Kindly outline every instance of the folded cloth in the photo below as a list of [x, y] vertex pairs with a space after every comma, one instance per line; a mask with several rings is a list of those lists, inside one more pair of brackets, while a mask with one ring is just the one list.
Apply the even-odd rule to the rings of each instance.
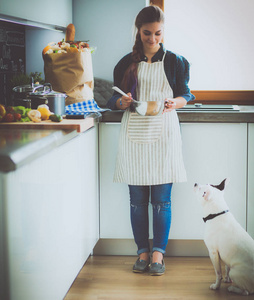
[[94, 99], [90, 100], [88, 100], [81, 102], [73, 103], [69, 105], [65, 106], [65, 113], [69, 115], [84, 115], [89, 114], [95, 112], [101, 112], [109, 110], [110, 109], [103, 108], [103, 109], [99, 107]]

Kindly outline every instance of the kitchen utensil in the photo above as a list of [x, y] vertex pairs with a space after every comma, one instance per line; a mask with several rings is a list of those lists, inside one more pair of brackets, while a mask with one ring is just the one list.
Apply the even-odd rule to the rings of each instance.
[[26, 98], [29, 93], [34, 93], [35, 91], [40, 92], [45, 92], [50, 91], [52, 90], [51, 86], [52, 85], [48, 83], [42, 84], [33, 84], [33, 82], [29, 85], [23, 85], [14, 87], [13, 90], [14, 98], [19, 98], [17, 99]]
[[136, 111], [139, 115], [146, 116], [157, 116], [162, 114], [164, 107], [164, 102], [162, 101], [140, 101], [139, 105], [135, 103], [134, 106]]
[[42, 85], [37, 85], [32, 82], [31, 85], [18, 86], [13, 88], [14, 97], [13, 102], [14, 106], [20, 105], [24, 106], [28, 108], [37, 109], [38, 106], [42, 104], [48, 104], [50, 111], [56, 114], [63, 115], [65, 114], [65, 102], [66, 94], [54, 92], [50, 83], [46, 83]]
[[[56, 92], [52, 91], [48, 92], [48, 91], [46, 92], [32, 93], [31, 92], [30, 97], [35, 97], [32, 99], [40, 98], [41, 97], [47, 100], [47, 103], [46, 103], [48, 106], [50, 111], [56, 114], [63, 115], [65, 114], [65, 98], [67, 97], [66, 94]], [[33, 104], [33, 99], [32, 101]]]
[[[139, 101], [132, 99], [135, 110], [139, 115], [146, 116], [157, 116], [162, 114], [164, 107], [164, 101]], [[114, 86], [111, 88], [124, 96], [129, 97], [129, 96], [116, 86]]]
[[48, 105], [48, 99], [44, 97], [40, 97], [36, 96], [35, 97], [25, 98], [14, 98], [12, 102], [12, 105], [15, 106], [23, 106], [27, 108], [36, 109], [37, 109], [38, 106], [44, 104]]
[[[130, 97], [125, 93], [119, 88], [115, 86], [113, 86], [112, 89], [116, 91], [122, 95], [128, 97]], [[131, 100], [134, 102], [139, 103], [141, 102], [133, 99]]]

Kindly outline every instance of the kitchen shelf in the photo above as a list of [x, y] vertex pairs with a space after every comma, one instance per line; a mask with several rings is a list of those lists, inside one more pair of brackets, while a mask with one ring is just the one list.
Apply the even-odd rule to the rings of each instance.
[[33, 21], [17, 17], [15, 17], [3, 14], [0, 14], [0, 21], [4, 21], [22, 25], [30, 27], [34, 27], [38, 28], [51, 30], [61, 32], [65, 32], [66, 28], [65, 27], [52, 24], [48, 24], [40, 22]]

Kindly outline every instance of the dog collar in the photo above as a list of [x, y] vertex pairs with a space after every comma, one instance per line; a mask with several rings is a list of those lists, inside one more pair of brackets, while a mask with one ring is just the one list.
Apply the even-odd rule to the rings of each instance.
[[210, 220], [218, 216], [226, 213], [230, 211], [229, 210], [225, 210], [221, 212], [216, 214], [209, 214], [207, 217], [203, 218], [204, 222], [207, 222], [205, 221]]

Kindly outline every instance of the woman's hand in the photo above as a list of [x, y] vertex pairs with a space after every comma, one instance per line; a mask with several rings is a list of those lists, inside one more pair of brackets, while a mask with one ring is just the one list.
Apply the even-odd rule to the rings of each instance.
[[165, 107], [163, 111], [163, 113], [165, 112], [169, 112], [176, 108], [176, 101], [172, 98], [166, 98], [165, 101], [164, 107]]
[[166, 98], [165, 101], [165, 107], [163, 111], [163, 113], [165, 112], [169, 112], [173, 110], [174, 109], [180, 108], [186, 105], [187, 104], [187, 100], [186, 102], [185, 98], [181, 97], [177, 97], [175, 98]]
[[117, 100], [116, 105], [118, 109], [124, 110], [128, 108], [132, 102], [132, 97], [131, 93], [127, 93], [127, 95], [130, 97], [123, 96]]

